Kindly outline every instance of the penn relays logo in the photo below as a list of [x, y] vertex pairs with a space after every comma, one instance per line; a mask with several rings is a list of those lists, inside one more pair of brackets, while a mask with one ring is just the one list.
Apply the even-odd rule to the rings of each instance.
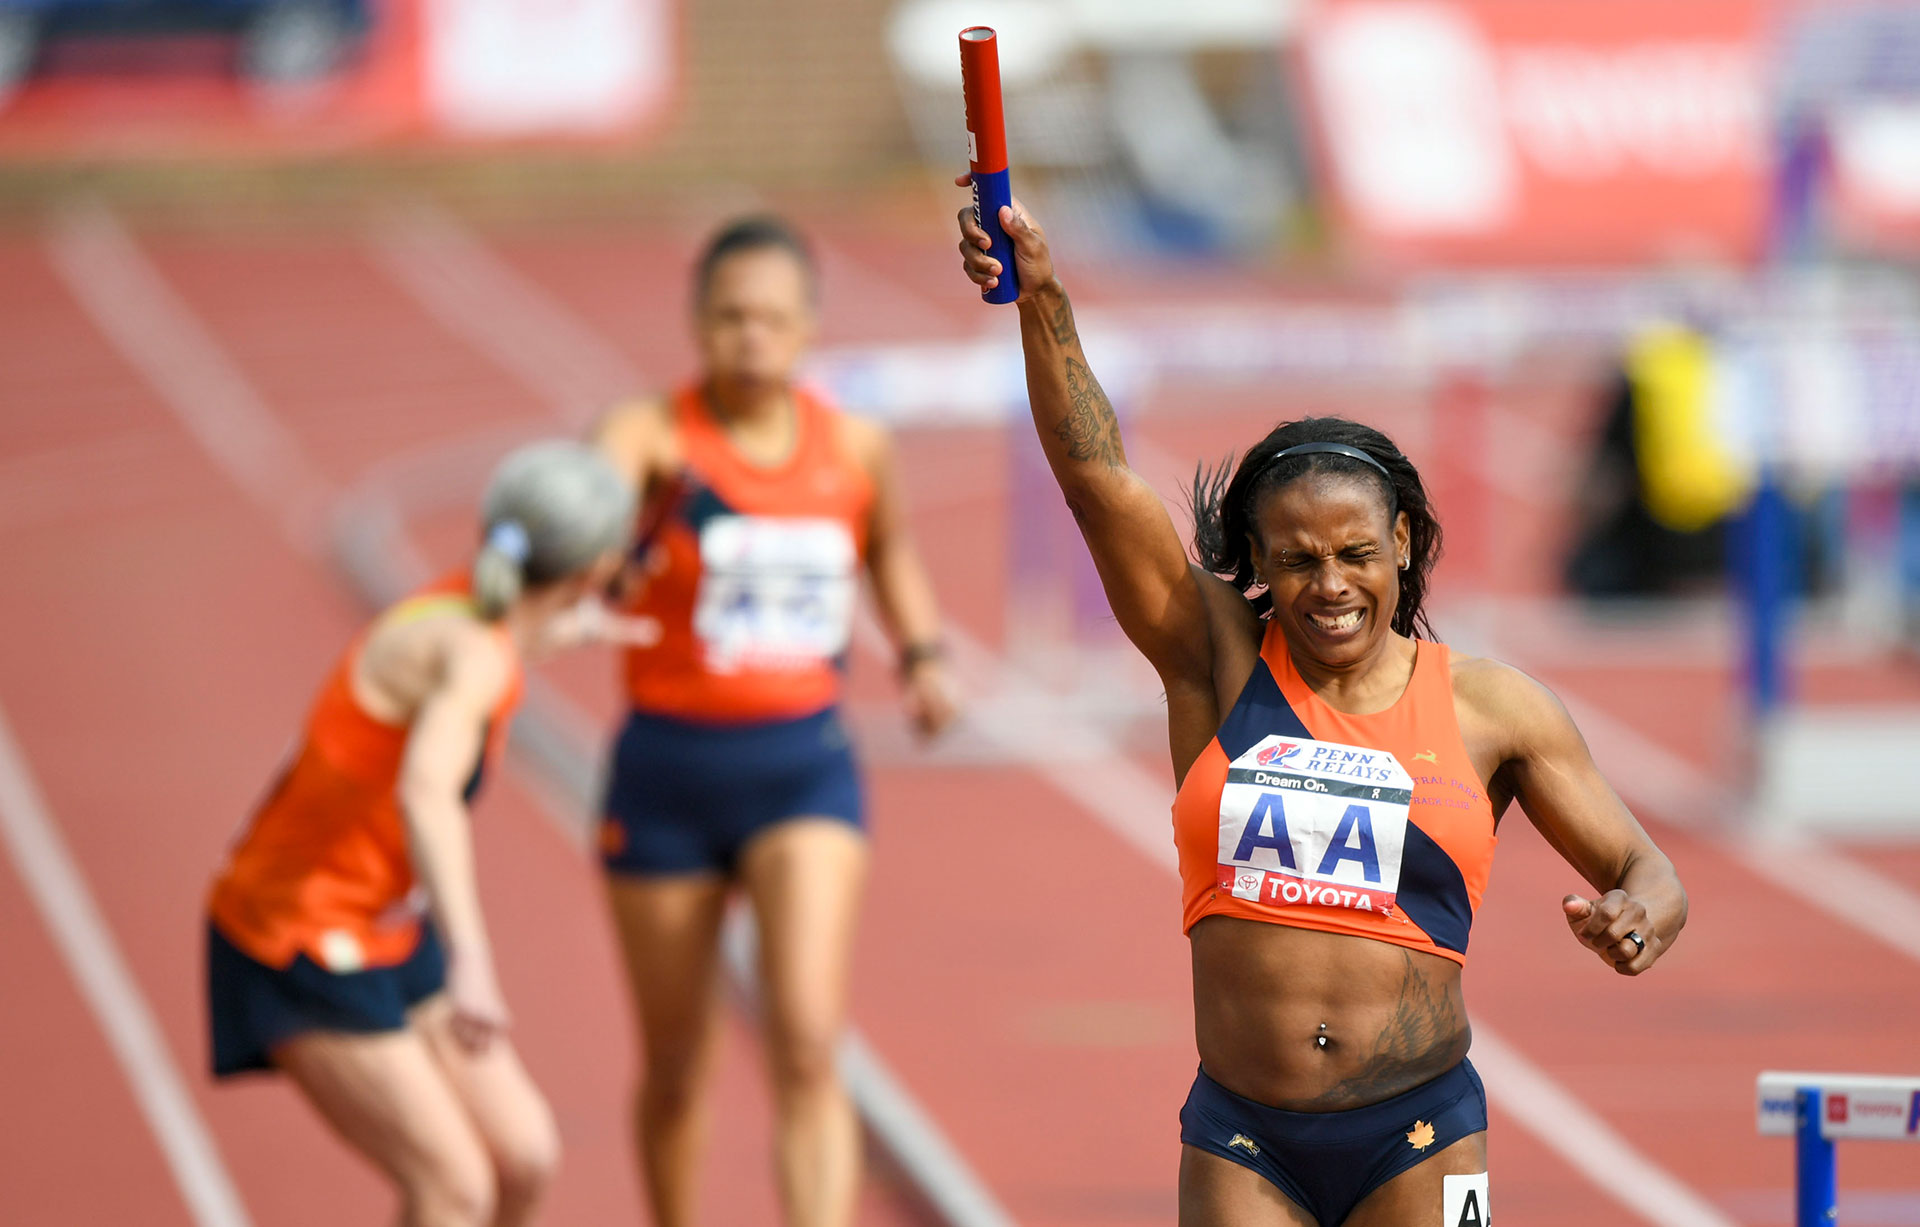
[[1278, 742], [1260, 751], [1256, 756], [1256, 763], [1261, 766], [1270, 766], [1281, 762], [1297, 754], [1301, 747], [1300, 743]]

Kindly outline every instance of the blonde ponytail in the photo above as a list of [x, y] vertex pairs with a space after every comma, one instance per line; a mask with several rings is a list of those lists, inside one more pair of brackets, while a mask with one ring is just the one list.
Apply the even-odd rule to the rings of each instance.
[[508, 518], [489, 525], [484, 542], [474, 561], [471, 576], [472, 595], [481, 618], [488, 621], [497, 621], [520, 595], [524, 585], [523, 571], [531, 548], [527, 533], [517, 520]]

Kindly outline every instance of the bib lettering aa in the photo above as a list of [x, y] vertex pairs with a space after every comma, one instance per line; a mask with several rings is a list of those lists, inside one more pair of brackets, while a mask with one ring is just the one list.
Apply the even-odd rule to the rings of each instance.
[[1414, 782], [1391, 752], [1273, 734], [1261, 740], [1231, 762], [1221, 800], [1219, 834], [1219, 885], [1240, 899], [1272, 905], [1315, 905], [1389, 914], [1398, 889]]

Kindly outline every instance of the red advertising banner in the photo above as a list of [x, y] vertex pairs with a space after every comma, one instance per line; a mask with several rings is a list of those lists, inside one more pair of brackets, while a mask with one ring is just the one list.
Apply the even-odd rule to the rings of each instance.
[[1765, 71], [1772, 4], [1756, 0], [1320, 0], [1305, 23], [1303, 78], [1327, 176], [1351, 234], [1367, 251], [1420, 262], [1595, 263], [1755, 257], [1762, 245], [1770, 189]]
[[393, 140], [588, 138], [632, 138], [658, 126], [673, 102], [680, 63], [675, 0], [171, 0], [46, 0], [24, 6], [0, 4], [0, 157], [154, 155], [212, 152], [316, 151]]

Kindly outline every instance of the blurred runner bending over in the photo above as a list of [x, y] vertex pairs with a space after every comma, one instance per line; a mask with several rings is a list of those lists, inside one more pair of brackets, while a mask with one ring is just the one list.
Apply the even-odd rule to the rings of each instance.
[[259, 807], [216, 878], [208, 903], [208, 987], [213, 1071], [220, 1078], [255, 1070], [284, 1072], [335, 1131], [397, 1186], [405, 1227], [505, 1227], [529, 1222], [559, 1158], [551, 1112], [504, 1034], [509, 1023], [477, 894], [468, 807], [501, 746], [521, 692], [522, 657], [585, 637], [618, 638], [648, 629], [605, 614], [597, 597], [621, 567], [632, 528], [632, 488], [593, 449], [566, 440], [522, 448], [499, 466], [485, 498], [481, 546], [470, 566], [387, 609], [344, 653], [312, 708], [298, 753]]

